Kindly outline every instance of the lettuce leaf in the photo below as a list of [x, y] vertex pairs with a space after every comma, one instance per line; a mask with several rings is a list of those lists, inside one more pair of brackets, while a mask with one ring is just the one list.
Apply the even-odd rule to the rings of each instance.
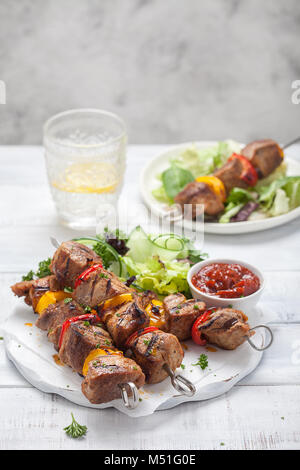
[[289, 199], [286, 194], [286, 192], [282, 189], [280, 188], [276, 190], [276, 191], [273, 203], [269, 211], [268, 210], [269, 215], [273, 217], [276, 216], [289, 212]]
[[178, 193], [183, 190], [186, 185], [194, 180], [193, 174], [188, 170], [179, 167], [172, 163], [171, 167], [166, 170], [162, 173], [162, 178], [163, 186], [168, 197], [173, 200]]
[[123, 257], [123, 262], [125, 263], [129, 276], [136, 276], [135, 284], [139, 287], [145, 290], [149, 289], [154, 291], [161, 295], [167, 295], [179, 292], [181, 292], [190, 297], [189, 287], [186, 278], [190, 267], [189, 263], [174, 261], [170, 261], [162, 262], [159, 257], [156, 255], [141, 263], [135, 262], [128, 256]]
[[170, 162], [178, 166], [191, 172], [195, 178], [210, 174], [217, 168], [223, 165], [232, 153], [236, 152], [239, 153], [241, 148], [237, 142], [229, 140], [227, 141], [220, 142], [208, 148], [200, 149], [195, 145], [192, 146], [183, 151], [179, 156], [173, 158]]

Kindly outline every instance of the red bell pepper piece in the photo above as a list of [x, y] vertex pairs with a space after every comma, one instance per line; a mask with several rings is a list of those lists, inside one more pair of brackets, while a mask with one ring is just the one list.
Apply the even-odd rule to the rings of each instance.
[[246, 182], [249, 186], [255, 186], [258, 180], [258, 175], [256, 170], [249, 160], [245, 157], [244, 156], [239, 154], [234, 153], [229, 157], [228, 161], [230, 161], [236, 158], [242, 163], [243, 169], [241, 176], [241, 179]]
[[192, 327], [191, 334], [193, 341], [197, 344], [201, 346], [202, 346], [206, 345], [207, 341], [204, 339], [202, 337], [201, 331], [199, 330], [199, 326], [207, 321], [212, 313], [217, 309], [215, 308], [211, 308], [207, 310], [201, 315], [201, 316], [197, 318]]
[[156, 330], [160, 330], [157, 327], [151, 326], [140, 330], [138, 330], [132, 334], [130, 335], [125, 344], [125, 348], [129, 348], [132, 342], [139, 337], [149, 332], [152, 332]]
[[90, 274], [98, 269], [102, 269], [103, 267], [104, 266], [100, 263], [97, 263], [88, 268], [80, 274], [77, 278], [75, 282], [75, 289], [82, 283], [80, 282], [87, 280]]
[[85, 314], [73, 317], [66, 320], [62, 325], [59, 341], [59, 348], [60, 350], [63, 340], [63, 338], [66, 332], [72, 323], [79, 322], [77, 321], [92, 320], [94, 319], [100, 322], [101, 321], [98, 315], [89, 313], [90, 314]]

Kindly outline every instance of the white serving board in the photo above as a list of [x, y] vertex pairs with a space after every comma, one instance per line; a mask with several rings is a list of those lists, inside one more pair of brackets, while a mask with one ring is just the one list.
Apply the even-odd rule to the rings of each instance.
[[[217, 141], [200, 141], [181, 144], [165, 152], [158, 155], [149, 161], [141, 173], [139, 185], [141, 194], [144, 202], [156, 216], [161, 217], [166, 216], [169, 212], [166, 204], [162, 203], [155, 199], [151, 192], [156, 188], [162, 183], [156, 177], [169, 167], [170, 159], [182, 153], [183, 150], [192, 145], [195, 145], [200, 148], [205, 148], [215, 145]], [[204, 222], [204, 231], [207, 233], [220, 234], [236, 234], [256, 232], [264, 230], [285, 224], [300, 216], [300, 207], [289, 212], [279, 216], [258, 220], [223, 224], [219, 223]], [[287, 165], [287, 176], [300, 176], [300, 162], [289, 158], [285, 158]], [[185, 220], [185, 228], [193, 231], [193, 222], [189, 220]], [[175, 225], [181, 226], [181, 221], [175, 221]]]
[[[247, 342], [234, 351], [217, 350], [217, 352], [211, 352], [194, 344], [191, 340], [185, 342], [187, 348], [183, 362], [185, 369], [178, 369], [178, 372], [193, 382], [197, 391], [194, 397], [181, 396], [171, 385], [169, 377], [160, 384], [152, 385], [146, 385], [140, 392], [141, 401], [135, 410], [127, 410], [120, 399], [101, 405], [92, 405], [81, 392], [81, 386], [82, 378], [68, 367], [56, 364], [53, 356], [56, 352], [53, 347], [52, 343], [48, 342], [46, 333], [34, 326], [29, 326], [25, 323], [34, 323], [36, 319], [31, 308], [24, 305], [15, 308], [10, 316], [1, 326], [1, 330], [4, 337], [6, 351], [9, 358], [14, 364], [22, 375], [36, 388], [47, 393], [55, 393], [79, 405], [94, 408], [101, 408], [113, 407], [132, 417], [148, 416], [157, 410], [172, 408], [183, 402], [204, 400], [215, 397], [226, 392], [244, 377], [255, 369], [261, 360], [262, 352], [255, 351]], [[258, 307], [250, 312], [246, 312], [249, 316], [249, 322], [252, 327], [270, 320], [269, 314]], [[209, 366], [206, 370], [202, 371], [199, 366], [192, 366], [202, 352], [207, 354]], [[256, 335], [256, 344], [261, 345], [265, 339], [260, 329]]]

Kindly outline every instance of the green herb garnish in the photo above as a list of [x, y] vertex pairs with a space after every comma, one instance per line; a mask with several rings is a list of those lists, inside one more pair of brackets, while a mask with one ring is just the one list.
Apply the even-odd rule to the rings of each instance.
[[145, 345], [149, 345], [150, 341], [151, 340], [143, 340], [143, 341]]
[[199, 305], [195, 304], [194, 306], [194, 310], [199, 310]]
[[50, 270], [51, 258], [49, 257], [48, 259], [40, 262], [39, 263], [38, 268], [39, 266], [38, 272], [37, 270], [36, 275], [38, 278], [42, 278], [52, 274]]
[[22, 281], [29, 281], [33, 280], [34, 274], [34, 273], [32, 270], [28, 272], [27, 275], [22, 276]]
[[48, 260], [44, 260], [38, 263], [38, 269], [36, 273], [32, 270], [27, 273], [26, 275], [22, 276], [22, 280], [25, 281], [30, 281], [34, 279], [34, 277], [38, 278], [42, 278], [52, 274], [50, 270], [51, 258], [46, 259]]
[[85, 320], [87, 321], [84, 321], [84, 326], [88, 326], [86, 327], [90, 326], [90, 325], [89, 321]]
[[72, 293], [73, 291], [74, 290], [70, 287], [64, 287], [64, 292], [68, 293]]
[[181, 369], [185, 370], [183, 369], [185, 369], [185, 365], [183, 364], [180, 365]]
[[71, 413], [72, 419], [72, 423], [63, 430], [68, 434], [68, 436], [72, 437], [75, 439], [77, 439], [79, 437], [85, 436], [87, 431], [87, 427], [77, 423], [77, 422], [74, 417], [73, 413]]
[[206, 369], [208, 366], [208, 360], [207, 355], [203, 354], [201, 354], [198, 359], [197, 363], [191, 365], [196, 366], [200, 366], [202, 370]]
[[64, 303], [67, 304], [71, 302], [72, 302], [73, 299], [69, 297], [64, 299]]
[[85, 312], [87, 313], [91, 312], [91, 307], [90, 306], [86, 306], [84, 309]]

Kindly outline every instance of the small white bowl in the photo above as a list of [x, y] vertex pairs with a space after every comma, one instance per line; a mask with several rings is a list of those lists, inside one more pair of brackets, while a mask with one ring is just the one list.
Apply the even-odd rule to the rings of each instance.
[[[234, 259], [221, 259], [209, 259], [198, 263], [191, 267], [187, 275], [187, 279], [193, 298], [204, 302], [209, 307], [226, 307], [232, 304], [232, 308], [244, 310], [255, 306], [260, 298], [265, 285], [264, 278], [260, 270], [246, 262]], [[202, 292], [193, 285], [191, 281], [193, 276], [203, 267], [215, 263], [238, 264], [245, 267], [254, 273], [260, 279], [260, 288], [254, 293], [244, 297], [238, 298], [222, 298]]]

